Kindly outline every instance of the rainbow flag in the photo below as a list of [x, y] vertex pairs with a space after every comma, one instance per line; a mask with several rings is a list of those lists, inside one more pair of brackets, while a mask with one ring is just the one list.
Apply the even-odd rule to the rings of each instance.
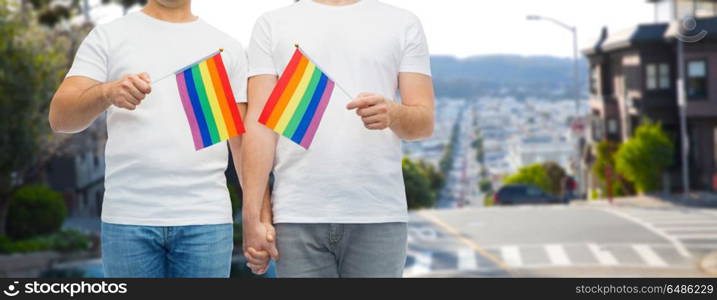
[[267, 101], [258, 121], [278, 133], [290, 139], [304, 148], [309, 148], [315, 135], [332, 94], [335, 85], [333, 81], [309, 59], [305, 56], [298, 47], [298, 46]]
[[242, 134], [245, 130], [237, 107], [232, 89], [222, 58], [220, 50], [197, 62], [175, 72], [178, 89], [194, 142], [195, 150], [199, 150]]

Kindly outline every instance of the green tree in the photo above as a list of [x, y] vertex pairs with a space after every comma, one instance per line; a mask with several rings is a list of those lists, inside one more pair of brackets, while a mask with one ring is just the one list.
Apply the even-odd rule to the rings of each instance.
[[17, 191], [10, 203], [7, 221], [7, 228], [8, 236], [17, 239], [24, 239], [34, 237], [40, 235], [54, 233], [60, 229], [66, 216], [66, 209], [64, 201], [61, 194], [52, 190], [48, 187], [43, 185], [28, 185]]
[[633, 137], [621, 145], [615, 155], [616, 171], [634, 184], [638, 192], [642, 193], [652, 191], [659, 188], [663, 171], [672, 164], [674, 155], [674, 147], [672, 142], [663, 130], [661, 124], [648, 121], [644, 121], [644, 123], [637, 128]]
[[5, 233], [7, 210], [10, 198], [23, 183], [36, 179], [43, 167], [62, 142], [63, 137], [52, 135], [48, 124], [47, 115], [50, 99], [65, 74], [68, 63], [65, 50], [68, 44], [67, 40], [56, 36], [52, 29], [38, 25], [33, 12], [25, 12], [19, 10], [6, 0], [0, 0], [0, 96], [0, 161], [0, 234]]
[[126, 14], [128, 9], [136, 5], [145, 5], [147, 2], [147, 0], [102, 0], [102, 3], [105, 4], [114, 3], [118, 4], [122, 6], [124, 10], [124, 14]]
[[455, 145], [459, 139], [458, 134], [460, 130], [459, 126], [460, 122], [458, 121], [453, 125], [451, 136], [449, 142], [446, 146], [444, 150], [443, 156], [439, 162], [439, 166], [441, 173], [448, 174], [451, 170], [453, 166]]
[[[89, 0], [21, 0], [21, 8], [26, 11], [31, 9], [36, 12], [36, 17], [38, 22], [46, 26], [53, 27], [60, 23], [73, 17], [82, 12], [88, 13], [90, 8]], [[112, 3], [119, 4], [123, 8], [125, 15], [128, 9], [136, 5], [143, 5], [147, 3], [147, 0], [102, 0], [103, 5]]]
[[432, 191], [436, 193], [444, 186], [445, 182], [445, 175], [434, 167], [433, 165], [422, 160], [418, 161], [418, 168], [422, 170], [428, 177]]
[[540, 164], [533, 164], [531, 165], [525, 166], [519, 169], [517, 173], [505, 178], [504, 181], [505, 184], [530, 184], [535, 186], [547, 193], [549, 192], [551, 187], [551, 183], [545, 168]]
[[615, 154], [619, 148], [619, 144], [605, 140], [603, 140], [596, 145], [596, 160], [592, 168], [594, 174], [603, 182], [605, 181], [605, 171], [608, 167], [615, 170]]
[[479, 181], [479, 188], [481, 191], [481, 192], [486, 194], [492, 192], [493, 190], [492, 183], [489, 179], [485, 178], [484, 178]]
[[442, 156], [440, 161], [439, 162], [439, 167], [441, 171], [442, 172], [447, 174], [451, 170], [453, 162], [453, 153], [454, 145], [451, 141], [446, 146], [444, 150], [443, 156]]
[[600, 142], [596, 146], [596, 160], [592, 168], [593, 172], [599, 180], [605, 191], [608, 185], [606, 174], [608, 168], [612, 170], [612, 175], [610, 179], [610, 186], [612, 186], [612, 196], [625, 196], [631, 189], [631, 185], [623, 179], [621, 175], [617, 171], [615, 161], [615, 154], [619, 148], [619, 144], [605, 140]]
[[542, 164], [550, 183], [550, 188], [546, 192], [552, 195], [561, 195], [563, 191], [563, 185], [567, 175], [566, 171], [557, 163], [553, 161], [549, 161]]
[[431, 188], [431, 183], [429, 177], [421, 167], [416, 163], [405, 157], [402, 161], [403, 174], [408, 207], [410, 209], [428, 208], [434, 206], [436, 198], [436, 193]]

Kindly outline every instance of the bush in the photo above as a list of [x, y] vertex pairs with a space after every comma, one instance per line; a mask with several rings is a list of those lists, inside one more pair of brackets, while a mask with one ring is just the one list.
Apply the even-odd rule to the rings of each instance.
[[544, 167], [540, 164], [531, 164], [533, 165], [526, 166], [519, 169], [517, 173], [505, 178], [504, 181], [505, 184], [530, 184], [535, 186], [547, 193], [549, 192], [552, 184]]
[[673, 143], [663, 130], [661, 124], [646, 121], [636, 129], [634, 137], [622, 144], [615, 155], [616, 171], [633, 183], [638, 192], [642, 193], [652, 191], [659, 188], [662, 176], [665, 169], [671, 165], [674, 157]]
[[554, 195], [562, 195], [563, 191], [564, 180], [566, 179], [567, 175], [566, 171], [557, 163], [552, 161], [548, 161], [542, 165], [550, 182], [550, 187], [547, 193]]
[[615, 160], [615, 155], [620, 146], [614, 142], [606, 141], [602, 141], [596, 145], [597, 158], [592, 168], [593, 173], [596, 175], [600, 182], [603, 190], [607, 190], [607, 186], [608, 184], [606, 176], [606, 168], [612, 168], [612, 176], [610, 180], [610, 183], [612, 187], [612, 195], [615, 197], [625, 196], [630, 194], [631, 187], [629, 183], [624, 180], [621, 175], [617, 172]]
[[30, 239], [14, 241], [6, 236], [0, 236], [0, 254], [24, 253], [50, 250], [52, 246], [50, 239], [46, 238], [39, 238], [37, 237]]
[[12, 253], [13, 242], [12, 242], [10, 238], [5, 235], [0, 235], [0, 254], [7, 254]]
[[599, 178], [602, 183], [605, 183], [605, 169], [608, 167], [612, 167], [613, 170], [615, 170], [615, 160], [614, 156], [620, 146], [612, 142], [605, 140], [598, 143], [595, 148], [596, 152], [596, 160], [592, 168], [593, 173]]
[[7, 232], [9, 237], [16, 239], [25, 239], [36, 236], [55, 232], [60, 229], [66, 216], [66, 209], [64, 201], [60, 193], [55, 192], [48, 187], [43, 185], [30, 185], [22, 188], [16, 193], [10, 203], [7, 220]]
[[495, 204], [493, 201], [493, 197], [494, 193], [492, 192], [488, 192], [490, 193], [485, 193], [484, 196], [483, 203], [484, 201], [484, 206], [487, 207], [495, 205]]
[[5, 235], [0, 235], [0, 254], [22, 253], [53, 250], [60, 252], [70, 252], [88, 250], [92, 244], [88, 236], [76, 230], [65, 230], [48, 235], [19, 240], [13, 240]]
[[595, 200], [600, 199], [600, 190], [598, 189], [591, 189], [590, 192], [590, 200]]
[[422, 170], [424, 174], [428, 177], [430, 183], [431, 189], [434, 193], [438, 193], [440, 189], [444, 186], [445, 182], [445, 175], [437, 170], [433, 165], [422, 160], [418, 162], [417, 167]]
[[426, 208], [434, 206], [436, 198], [436, 193], [431, 188], [431, 182], [427, 173], [416, 163], [405, 157], [402, 162], [403, 175], [408, 208], [411, 209]]
[[92, 244], [88, 236], [79, 231], [75, 230], [66, 230], [55, 233], [48, 238], [51, 240], [51, 249], [60, 252], [71, 252], [75, 251], [86, 250], [90, 248]]
[[489, 193], [493, 190], [492, 183], [489, 179], [485, 178], [483, 178], [478, 183], [480, 191], [487, 194], [488, 193]]

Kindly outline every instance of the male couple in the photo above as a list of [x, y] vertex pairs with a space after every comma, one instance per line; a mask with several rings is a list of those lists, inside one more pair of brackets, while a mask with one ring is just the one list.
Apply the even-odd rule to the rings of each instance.
[[[434, 105], [427, 44], [419, 21], [412, 13], [372, 0], [305, 0], [265, 14], [257, 20], [246, 54], [238, 42], [194, 16], [191, 11], [191, 0], [149, 0], [143, 10], [95, 28], [81, 45], [69, 73], [53, 98], [49, 118], [55, 132], [78, 132], [107, 110], [106, 178], [101, 231], [103, 263], [107, 277], [228, 277], [230, 269], [232, 249], [232, 213], [224, 175], [229, 149], [219, 144], [196, 152], [174, 80], [151, 81], [220, 48], [247, 132], [228, 141], [243, 189], [243, 250], [254, 273], [265, 273], [271, 257], [277, 260], [277, 274], [281, 277], [400, 277], [405, 261], [407, 211], [401, 167], [401, 139], [413, 140], [432, 134]], [[335, 90], [310, 149], [306, 150], [258, 123], [259, 115], [293, 52], [296, 42], [323, 71], [355, 97], [351, 99]], [[269, 173], [275, 176], [269, 193]]]

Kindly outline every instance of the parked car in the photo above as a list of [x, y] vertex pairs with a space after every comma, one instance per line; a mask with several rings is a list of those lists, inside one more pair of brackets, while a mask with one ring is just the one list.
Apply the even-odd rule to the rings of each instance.
[[510, 184], [502, 187], [493, 195], [493, 203], [496, 205], [507, 205], [530, 204], [551, 204], [564, 203], [557, 197], [549, 195], [539, 188], [533, 185], [525, 184]]

